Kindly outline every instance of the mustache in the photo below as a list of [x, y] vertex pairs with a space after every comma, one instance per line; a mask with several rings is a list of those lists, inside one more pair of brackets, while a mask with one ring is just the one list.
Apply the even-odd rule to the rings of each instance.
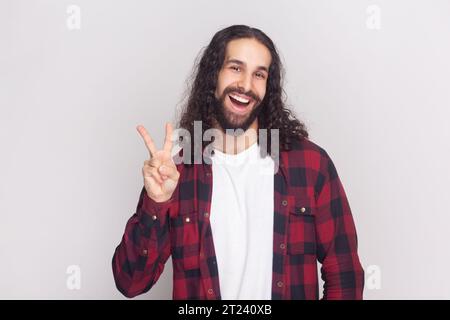
[[225, 99], [226, 95], [233, 93], [237, 93], [240, 94], [245, 95], [253, 99], [257, 104], [261, 102], [261, 100], [254, 92], [250, 90], [246, 92], [242, 89], [237, 87], [229, 87], [225, 88], [223, 93], [222, 96], [222, 101]]

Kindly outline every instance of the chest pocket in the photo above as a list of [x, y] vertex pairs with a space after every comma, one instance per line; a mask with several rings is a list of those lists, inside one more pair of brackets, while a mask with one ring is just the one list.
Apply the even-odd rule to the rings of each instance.
[[294, 204], [289, 210], [288, 225], [288, 235], [287, 254], [316, 254], [316, 249], [317, 245], [316, 243], [315, 212], [316, 214], [314, 199], [305, 196], [300, 198], [296, 197]]
[[199, 222], [198, 211], [182, 214], [181, 213], [177, 216], [170, 218], [170, 227], [171, 247], [173, 263], [180, 268], [186, 270], [195, 269], [199, 268], [199, 254], [200, 250], [199, 231]]

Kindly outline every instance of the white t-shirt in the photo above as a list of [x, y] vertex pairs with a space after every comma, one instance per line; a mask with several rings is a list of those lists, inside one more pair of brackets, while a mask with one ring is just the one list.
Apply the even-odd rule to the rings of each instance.
[[258, 145], [256, 141], [251, 147], [235, 155], [222, 153], [216, 149], [211, 157], [212, 163], [213, 183], [211, 209], [211, 225], [219, 275], [220, 289], [222, 299], [258, 299], [267, 300], [271, 299], [273, 250], [274, 190], [274, 163], [270, 156], [261, 159]]

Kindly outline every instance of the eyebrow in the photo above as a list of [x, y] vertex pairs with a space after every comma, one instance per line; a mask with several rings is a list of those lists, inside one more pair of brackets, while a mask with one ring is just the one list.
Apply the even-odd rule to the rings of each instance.
[[[231, 58], [233, 59], [228, 59], [226, 62], [226, 64], [233, 63], [240, 65], [245, 65], [245, 63], [243, 61], [236, 59]], [[259, 66], [258, 65], [257, 70], [261, 70], [267, 72], [268, 74], [268, 68], [264, 66]]]

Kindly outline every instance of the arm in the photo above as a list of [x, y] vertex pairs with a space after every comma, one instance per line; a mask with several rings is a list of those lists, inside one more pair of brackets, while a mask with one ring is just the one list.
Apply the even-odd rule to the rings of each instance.
[[140, 125], [136, 128], [143, 139], [149, 152], [150, 160], [145, 160], [142, 171], [144, 182], [136, 212], [128, 221], [121, 242], [115, 251], [112, 261], [113, 273], [117, 289], [127, 297], [133, 297], [148, 291], [156, 282], [162, 273], [166, 262], [170, 254], [170, 240], [169, 223], [170, 211], [174, 211], [172, 204], [176, 204], [175, 193], [180, 175], [171, 154], [173, 145], [172, 138], [173, 129], [170, 123], [166, 123], [166, 136], [163, 150], [157, 150], [152, 139], [145, 128]]
[[128, 221], [121, 242], [116, 249], [112, 261], [112, 268], [116, 286], [121, 293], [130, 298], [149, 291], [156, 282], [162, 273], [166, 262], [170, 254], [169, 212], [173, 199], [162, 203], [157, 203], [149, 197], [143, 187], [140, 197], [136, 212]]
[[321, 166], [321, 172], [316, 186], [319, 191], [316, 194], [317, 211], [316, 220], [316, 225], [318, 245], [318, 260], [322, 265], [321, 272], [324, 283], [324, 290], [323, 299], [362, 299], [363, 295], [364, 277], [364, 271], [360, 263], [357, 251], [357, 235], [351, 211], [344, 189], [332, 160], [324, 150]]

